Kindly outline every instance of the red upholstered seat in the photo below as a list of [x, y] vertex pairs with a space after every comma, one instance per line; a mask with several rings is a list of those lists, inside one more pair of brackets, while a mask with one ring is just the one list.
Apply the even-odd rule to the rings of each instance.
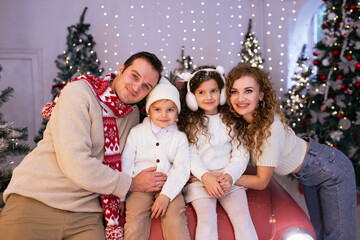
[[[273, 177], [265, 190], [247, 190], [248, 203], [250, 212], [259, 240], [279, 239], [288, 229], [304, 229], [309, 232], [314, 236], [314, 230], [307, 216], [301, 208]], [[217, 207], [218, 219], [218, 226], [219, 240], [235, 240], [231, 223], [226, 213], [218, 203]], [[186, 207], [186, 212], [191, 239], [195, 239], [196, 219], [197, 221], [196, 214], [190, 203]], [[152, 240], [163, 240], [160, 218], [152, 220], [151, 232], [149, 239]], [[254, 168], [249, 167], [246, 173], [254, 173]], [[121, 220], [121, 224], [124, 225], [124, 216]]]

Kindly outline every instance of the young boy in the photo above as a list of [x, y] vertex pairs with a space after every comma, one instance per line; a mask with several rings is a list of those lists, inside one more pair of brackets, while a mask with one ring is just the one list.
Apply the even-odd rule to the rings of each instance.
[[167, 174], [167, 179], [160, 192], [132, 192], [127, 195], [126, 204], [125, 240], [130, 239], [140, 240], [149, 238], [151, 223], [151, 218], [161, 217], [161, 219], [164, 239], [180, 239], [178, 240], [190, 239], [185, 212], [185, 203], [181, 191], [188, 180], [190, 172], [189, 149], [188, 141], [186, 135], [178, 130], [176, 123], [177, 117], [181, 109], [179, 93], [175, 86], [171, 84], [168, 80], [162, 78], [159, 83], [151, 92], [147, 97], [146, 106], [146, 111], [149, 117], [146, 117], [142, 123], [136, 126], [130, 131], [122, 156], [122, 171], [134, 177], [144, 169], [155, 166], [157, 167], [157, 171]]

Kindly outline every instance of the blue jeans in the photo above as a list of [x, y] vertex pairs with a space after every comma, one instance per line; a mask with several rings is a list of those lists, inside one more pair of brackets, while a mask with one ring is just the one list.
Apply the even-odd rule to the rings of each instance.
[[356, 186], [354, 169], [351, 162], [341, 151], [310, 139], [310, 143], [309, 148], [302, 165], [299, 171], [293, 175], [302, 185], [305, 199], [311, 221], [315, 231], [317, 240], [356, 240]]

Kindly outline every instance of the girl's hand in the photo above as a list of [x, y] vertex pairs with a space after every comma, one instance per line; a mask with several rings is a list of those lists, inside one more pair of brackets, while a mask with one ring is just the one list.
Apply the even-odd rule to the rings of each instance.
[[165, 214], [170, 201], [170, 198], [163, 194], [160, 194], [155, 201], [152, 207], [151, 211], [152, 213], [151, 218], [155, 218], [164, 216]]
[[200, 182], [200, 180], [195, 177], [195, 176], [191, 174], [189, 179], [188, 182], [191, 183], [196, 182]]
[[123, 201], [119, 203], [121, 204], [119, 206], [120, 210], [119, 208], [120, 216], [121, 216], [124, 214], [125, 210], [125, 202]]
[[207, 191], [211, 197], [216, 198], [221, 198], [225, 196], [225, 194], [222, 188], [217, 180], [217, 178], [213, 175], [207, 172], [208, 173], [203, 174], [202, 179], [203, 182]]
[[217, 178], [217, 180], [219, 183], [224, 192], [226, 193], [231, 189], [233, 181], [232, 177], [228, 174], [223, 174], [221, 177]]

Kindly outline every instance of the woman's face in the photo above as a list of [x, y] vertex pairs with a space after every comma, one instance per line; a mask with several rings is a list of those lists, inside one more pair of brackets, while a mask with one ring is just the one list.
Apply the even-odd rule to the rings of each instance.
[[258, 106], [259, 101], [262, 101], [265, 93], [260, 91], [260, 87], [256, 80], [251, 76], [243, 76], [234, 81], [232, 88], [230, 90], [230, 101], [232, 106], [237, 113], [242, 116], [250, 124], [253, 120], [253, 114], [255, 110]]

